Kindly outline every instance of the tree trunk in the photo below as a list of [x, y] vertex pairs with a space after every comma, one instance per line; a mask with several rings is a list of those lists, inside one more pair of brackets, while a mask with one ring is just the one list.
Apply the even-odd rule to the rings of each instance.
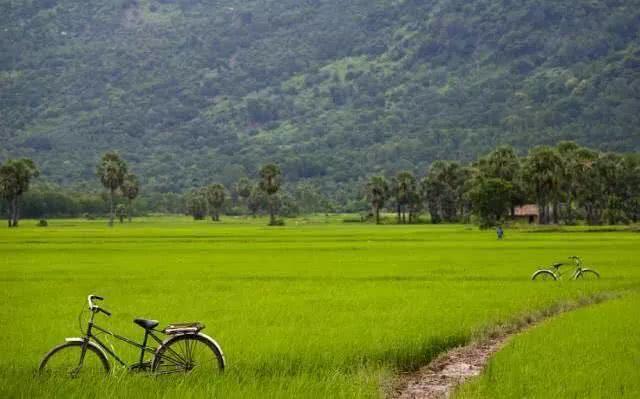
[[380, 224], [379, 211], [379, 207], [375, 206], [374, 209], [375, 218], [376, 224]]
[[10, 228], [13, 227], [13, 200], [9, 200], [11, 201], [8, 201], [7, 214], [8, 227]]
[[399, 225], [401, 222], [401, 206], [399, 202], [398, 202], [396, 206], [397, 206], [397, 221]]
[[127, 210], [128, 222], [131, 223], [132, 221], [132, 201], [129, 197], [128, 199], [128, 212]]
[[110, 211], [109, 216], [109, 221], [108, 225], [111, 227], [113, 227], [114, 221], [114, 213], [113, 204], [114, 190], [110, 190], [109, 203], [109, 207]]
[[273, 205], [273, 200], [271, 197], [269, 200], [269, 205], [270, 221], [270, 225], [275, 225], [275, 221]]
[[554, 201], [553, 204], [553, 218], [554, 224], [559, 224], [559, 205], [558, 201]]
[[569, 193], [566, 206], [567, 207], [565, 220], [567, 224], [574, 224], [573, 217], [572, 202], [573, 204], [573, 197], [571, 193]]
[[538, 202], [539, 220], [539, 224], [541, 224], [543, 225], [547, 223], [546, 212], [546, 206], [544, 202], [540, 200]]
[[11, 220], [10, 227], [18, 227], [18, 220], [19, 216], [18, 211], [19, 213], [18, 206], [18, 198], [17, 196], [12, 199], [11, 204]]

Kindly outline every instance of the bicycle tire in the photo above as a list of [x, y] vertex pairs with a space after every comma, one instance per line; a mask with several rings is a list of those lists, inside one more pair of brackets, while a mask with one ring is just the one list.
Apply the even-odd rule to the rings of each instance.
[[222, 352], [215, 342], [210, 338], [201, 334], [180, 334], [172, 337], [165, 341], [157, 350], [152, 363], [152, 371], [157, 374], [190, 373], [197, 369], [200, 374], [207, 373], [214, 375], [224, 371], [225, 363], [224, 356]]
[[549, 270], [543, 269], [544, 270], [539, 270], [534, 273], [531, 278], [532, 281], [553, 280], [557, 280], [556, 276], [553, 272]]
[[600, 279], [600, 274], [596, 271], [592, 269], [583, 269], [576, 275], [575, 279], [578, 280], [594, 280]]
[[66, 375], [70, 377], [77, 377], [81, 372], [84, 374], [108, 374], [111, 368], [110, 363], [103, 353], [92, 345], [88, 345], [84, 360], [81, 369], [77, 369], [77, 364], [79, 361], [83, 343], [78, 341], [70, 341], [56, 346], [46, 353], [39, 365], [38, 370], [39, 374], [62, 375]]

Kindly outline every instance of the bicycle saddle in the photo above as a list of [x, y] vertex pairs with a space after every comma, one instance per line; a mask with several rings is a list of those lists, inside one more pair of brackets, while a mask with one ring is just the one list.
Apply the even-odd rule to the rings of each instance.
[[557, 267], [563, 266], [563, 263], [555, 263], [551, 265], [555, 268], [559, 268]]
[[134, 323], [140, 326], [146, 330], [151, 329], [155, 327], [159, 324], [159, 321], [155, 320], [151, 320], [139, 318], [135, 318], [137, 319], [134, 319]]

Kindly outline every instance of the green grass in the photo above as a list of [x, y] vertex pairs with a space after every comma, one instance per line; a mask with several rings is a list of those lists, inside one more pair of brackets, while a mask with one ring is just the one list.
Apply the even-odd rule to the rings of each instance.
[[638, 314], [640, 308], [640, 296], [636, 293], [617, 300], [586, 308], [551, 319], [514, 339], [491, 360], [485, 372], [481, 378], [463, 386], [457, 394], [456, 398], [590, 398], [621, 397], [636, 398], [640, 397], [640, 321]]
[[[37, 228], [34, 221], [25, 221], [18, 230], [0, 229], [0, 325], [4, 328], [0, 348], [0, 397], [202, 397], [216, 395], [227, 397], [380, 397], [398, 370], [409, 370], [426, 363], [437, 353], [493, 326], [558, 303], [606, 291], [619, 291], [640, 286], [639, 234], [631, 232], [549, 232], [535, 234], [507, 230], [506, 241], [496, 241], [494, 232], [463, 226], [381, 226], [340, 223], [341, 218], [321, 216], [287, 221], [286, 227], [265, 227], [266, 220], [225, 219], [224, 223], [197, 222], [184, 218], [137, 219], [133, 224], [106, 228], [104, 221], [51, 220], [49, 228]], [[142, 330], [130, 321], [137, 316], [157, 318], [163, 322], [201, 320], [207, 325], [205, 332], [220, 341], [230, 366], [222, 378], [211, 380], [174, 377], [161, 378], [121, 373], [97, 382], [36, 379], [32, 374], [42, 354], [66, 337], [78, 336], [77, 316], [90, 292], [106, 296], [104, 307], [115, 313], [111, 319], [101, 318], [99, 323], [128, 336], [141, 338]], [[537, 284], [528, 280], [537, 265], [546, 264], [577, 253], [604, 274], [602, 281]], [[116, 349], [133, 362], [135, 354], [115, 341]]]

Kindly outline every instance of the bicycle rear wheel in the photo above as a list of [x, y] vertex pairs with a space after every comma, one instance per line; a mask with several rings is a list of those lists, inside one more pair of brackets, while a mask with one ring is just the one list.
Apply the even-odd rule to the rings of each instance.
[[594, 270], [590, 269], [582, 269], [578, 274], [577, 272], [575, 279], [578, 280], [596, 280], [600, 279], [600, 276], [598, 272]]
[[209, 339], [199, 334], [186, 334], [175, 336], [171, 338], [158, 348], [152, 364], [152, 369], [155, 373], [162, 374], [188, 373], [198, 375], [214, 375], [220, 373], [224, 370], [224, 358], [219, 348]]
[[86, 347], [87, 349], [81, 366], [80, 361], [83, 343], [81, 342], [70, 341], [57, 346], [50, 350], [44, 357], [40, 363], [39, 368], [39, 373], [43, 375], [50, 376], [72, 377], [104, 375], [110, 371], [110, 364], [104, 355], [97, 349], [90, 345]]
[[534, 281], [546, 281], [557, 280], [557, 278], [554, 273], [549, 270], [538, 270], [533, 274], [531, 279]]

